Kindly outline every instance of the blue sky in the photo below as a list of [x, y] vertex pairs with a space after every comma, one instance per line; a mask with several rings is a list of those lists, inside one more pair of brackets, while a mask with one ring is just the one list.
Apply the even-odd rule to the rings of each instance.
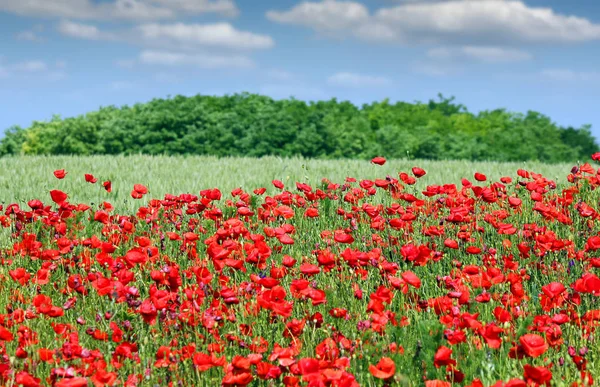
[[283, 98], [291, 96], [308, 100], [336, 98], [359, 104], [383, 99], [424, 102], [440, 93], [455, 97], [472, 111], [500, 108], [521, 112], [538, 110], [565, 127], [591, 124], [593, 133], [600, 139], [600, 4], [597, 0], [555, 1], [529, 0], [357, 0], [353, 1], [221, 0], [0, 0], [0, 131], [14, 124], [27, 126], [34, 120], [49, 120], [54, 113], [66, 117], [84, 113], [102, 106], [131, 104], [174, 95], [225, 94], [247, 91]]

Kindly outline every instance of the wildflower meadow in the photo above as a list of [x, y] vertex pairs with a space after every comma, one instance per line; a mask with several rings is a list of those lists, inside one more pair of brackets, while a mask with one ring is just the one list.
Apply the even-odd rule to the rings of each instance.
[[94, 157], [5, 158], [0, 185], [3, 201], [0, 211], [0, 383], [9, 386], [282, 386], [412, 386], [443, 387], [594, 386], [600, 375], [597, 328], [600, 323], [600, 242], [599, 215], [600, 155], [573, 165], [468, 163], [404, 160], [332, 161], [268, 158], [264, 159], [170, 158], [136, 156], [108, 158]]

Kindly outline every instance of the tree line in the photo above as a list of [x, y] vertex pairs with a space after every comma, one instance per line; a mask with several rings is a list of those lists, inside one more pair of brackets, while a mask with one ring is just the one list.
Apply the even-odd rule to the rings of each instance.
[[301, 156], [309, 158], [370, 158], [379, 154], [389, 158], [455, 159], [478, 161], [528, 161], [559, 162], [581, 160], [600, 150], [588, 124], [578, 128], [559, 126], [539, 112], [515, 113], [501, 109], [482, 111], [476, 114], [469, 112], [465, 106], [441, 95], [427, 103], [390, 102], [389, 100], [356, 106], [350, 102], [333, 99], [327, 101], [307, 102], [292, 98], [279, 100], [257, 94], [241, 93], [224, 96], [179, 96], [121, 107], [109, 106], [80, 116], [64, 119], [56, 116], [48, 122], [34, 121], [29, 128], [10, 127], [0, 141], [0, 155], [41, 155], [144, 154], [238, 156]]

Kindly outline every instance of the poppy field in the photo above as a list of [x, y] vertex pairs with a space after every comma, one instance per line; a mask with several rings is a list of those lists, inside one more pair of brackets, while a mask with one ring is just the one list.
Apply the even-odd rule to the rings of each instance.
[[[600, 375], [597, 329], [600, 324], [600, 234], [599, 153], [577, 165], [524, 165], [463, 163], [461, 169], [449, 162], [393, 161], [378, 157], [360, 164], [346, 163], [327, 178], [321, 164], [296, 159], [289, 168], [282, 160], [211, 160], [195, 165], [169, 169], [163, 182], [144, 169], [123, 179], [119, 167], [101, 167], [101, 158], [0, 159], [14, 173], [0, 180], [0, 384], [11, 386], [244, 386], [248, 385], [283, 386], [594, 386]], [[220, 161], [230, 163], [249, 178], [218, 176], [225, 181], [192, 178], [199, 168], [214, 174]], [[167, 168], [167, 159], [140, 159], [122, 158], [124, 167], [134, 171], [138, 159]]]

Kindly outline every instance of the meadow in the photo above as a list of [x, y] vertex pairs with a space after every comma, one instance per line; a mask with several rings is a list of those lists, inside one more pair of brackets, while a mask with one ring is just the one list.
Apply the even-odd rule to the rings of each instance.
[[[390, 176], [398, 178], [398, 172], [418, 165], [428, 171], [427, 184], [459, 183], [463, 177], [470, 177], [475, 169], [494, 179], [498, 179], [505, 174], [513, 173], [520, 168], [531, 170], [560, 182], [564, 181], [573, 164], [550, 164], [535, 162], [481, 162], [459, 161], [403, 160], [388, 160], [382, 167], [365, 160], [325, 160], [296, 158], [284, 158], [269, 156], [259, 158], [196, 156], [154, 156], [146, 155], [124, 156], [100, 156], [13, 156], [0, 158], [0, 203], [5, 204], [16, 202], [23, 204], [33, 198], [37, 198], [57, 186], [52, 172], [57, 169], [65, 169], [71, 177], [61, 182], [61, 187], [69, 193], [72, 201], [90, 203], [109, 198], [114, 206], [120, 209], [132, 209], [139, 205], [139, 201], [133, 200], [129, 194], [133, 184], [142, 183], [148, 187], [152, 196], [160, 198], [165, 194], [196, 193], [203, 189], [217, 187], [227, 193], [235, 188], [252, 189], [263, 186], [272, 191], [271, 180], [277, 179], [287, 183], [299, 182], [318, 185], [324, 177], [339, 183], [349, 176], [359, 179]], [[94, 175], [103, 181], [110, 180], [114, 190], [109, 197], [100, 190], [93, 190], [83, 183], [85, 173]]]
[[34, 386], [194, 386], [198, 385], [373, 386], [479, 387], [592, 386], [600, 376], [600, 354], [596, 330], [600, 322], [599, 231], [598, 161], [584, 160], [579, 165], [408, 160], [326, 161], [300, 159], [133, 156], [49, 157], [1, 157], [0, 163], [0, 381], [3, 385]]

